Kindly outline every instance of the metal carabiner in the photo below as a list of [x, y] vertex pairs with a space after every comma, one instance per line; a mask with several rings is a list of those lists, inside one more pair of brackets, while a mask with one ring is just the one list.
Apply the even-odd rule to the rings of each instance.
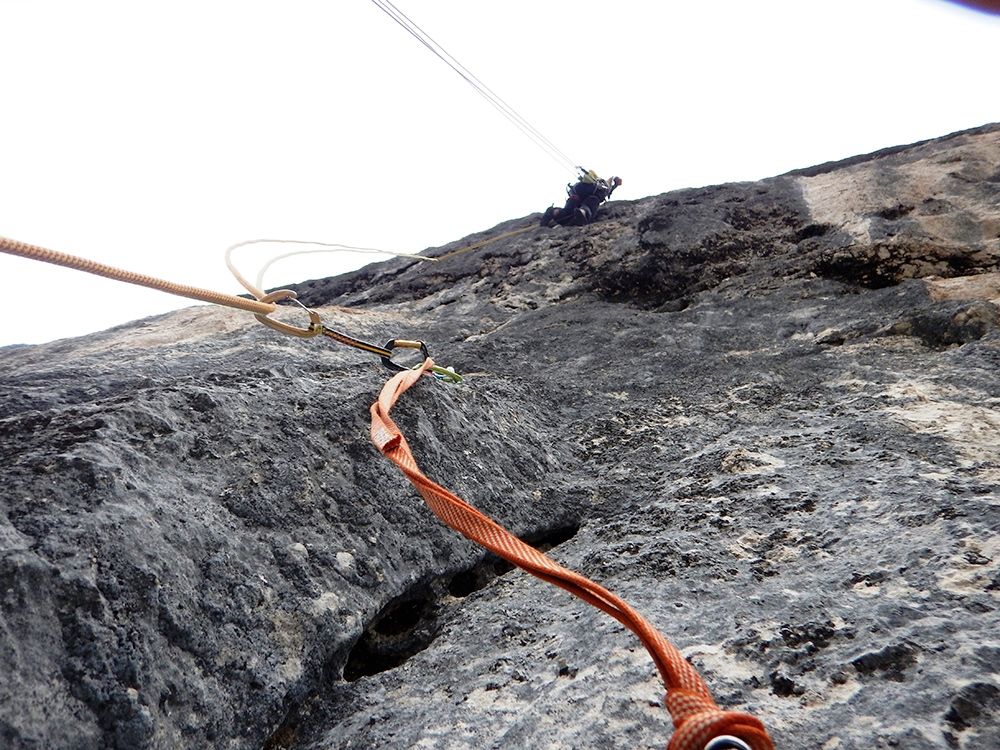
[[404, 371], [410, 369], [394, 362], [390, 358], [393, 349], [400, 348], [419, 349], [424, 359], [431, 358], [424, 342], [407, 340], [392, 339], [387, 342], [383, 348], [389, 352], [389, 356], [382, 356], [381, 360], [384, 366], [395, 371]]
[[[391, 353], [394, 348], [404, 348], [419, 349], [425, 360], [431, 358], [424, 342], [392, 339], [387, 342], [384, 348], [389, 352], [390, 356], [382, 356], [381, 360], [384, 366], [395, 371], [405, 371], [409, 369], [419, 369], [423, 364], [408, 368], [391, 361]], [[446, 368], [436, 365], [429, 367], [429, 371], [435, 378], [455, 383], [463, 383], [463, 377], [450, 368]]]
[[705, 747], [704, 750], [752, 750], [749, 745], [739, 738], [729, 735], [724, 735], [713, 738]]
[[301, 338], [308, 338], [316, 336], [323, 332], [321, 321], [318, 313], [306, 307], [298, 300], [295, 292], [284, 288], [270, 293], [258, 301], [271, 303], [286, 299], [290, 299], [306, 311], [310, 318], [311, 323], [309, 328], [300, 328], [274, 320], [265, 315], [255, 313], [256, 319], [263, 324], [285, 334]]
[[[390, 339], [383, 348], [377, 346], [324, 326], [318, 313], [299, 302], [294, 291], [285, 289], [272, 292], [258, 301], [266, 303], [272, 303], [282, 300], [289, 299], [299, 306], [309, 315], [310, 323], [309, 328], [301, 328], [274, 320], [263, 314], [254, 313], [258, 321], [271, 328], [285, 334], [301, 338], [310, 338], [323, 334], [341, 343], [379, 355], [384, 366], [393, 371], [404, 371], [422, 367], [422, 363], [413, 368], [408, 368], [393, 362], [391, 358], [393, 349], [398, 348], [419, 349], [425, 361], [430, 358], [426, 345], [419, 341]], [[429, 370], [436, 378], [455, 383], [462, 383], [464, 379], [452, 369], [432, 365]]]

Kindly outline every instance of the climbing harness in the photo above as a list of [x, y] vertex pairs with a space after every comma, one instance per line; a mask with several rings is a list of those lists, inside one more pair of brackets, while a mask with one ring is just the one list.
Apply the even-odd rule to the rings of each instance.
[[390, 411], [401, 395], [419, 380], [422, 372], [434, 368], [433, 361], [427, 360], [421, 369], [398, 373], [387, 382], [371, 409], [371, 439], [378, 449], [398, 466], [416, 488], [432, 511], [446, 524], [507, 561], [548, 582], [561, 587], [611, 616], [634, 633], [650, 654], [667, 688], [665, 702], [676, 729], [667, 750], [773, 750], [773, 744], [761, 721], [748, 714], [722, 710], [715, 703], [705, 684], [695, 670], [659, 631], [621, 599], [589, 579], [562, 566], [518, 538], [454, 494], [432, 481], [421, 472], [404, 436], [390, 417]]
[[561, 209], [551, 204], [542, 215], [539, 221], [539, 227], [548, 228], [558, 224], [564, 226], [577, 226], [591, 223], [595, 218], [601, 205], [610, 198], [615, 189], [623, 183], [620, 177], [615, 176], [608, 180], [601, 179], [594, 170], [589, 170], [578, 166], [579, 177], [576, 183], [568, 183], [566, 187], [567, 198], [565, 206]]

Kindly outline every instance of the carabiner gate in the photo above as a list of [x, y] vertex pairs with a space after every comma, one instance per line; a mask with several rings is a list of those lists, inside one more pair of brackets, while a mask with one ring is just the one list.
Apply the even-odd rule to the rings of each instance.
[[385, 344], [384, 349], [389, 352], [389, 356], [382, 356], [381, 360], [384, 366], [395, 371], [404, 371], [411, 368], [405, 367], [394, 362], [390, 358], [393, 349], [400, 348], [419, 349], [424, 359], [428, 359], [430, 356], [426, 346], [423, 342], [407, 340], [391, 339]]
[[[405, 367], [396, 363], [391, 360], [391, 351], [396, 348], [402, 348], [419, 349], [425, 361], [431, 357], [424, 342], [394, 339], [387, 342], [384, 348], [390, 356], [382, 356], [381, 360], [384, 366], [395, 371], [405, 371], [409, 369], [420, 369], [422, 363], [410, 368]], [[429, 372], [440, 380], [445, 380], [456, 384], [463, 382], [463, 378], [452, 369], [434, 365], [429, 368]]]

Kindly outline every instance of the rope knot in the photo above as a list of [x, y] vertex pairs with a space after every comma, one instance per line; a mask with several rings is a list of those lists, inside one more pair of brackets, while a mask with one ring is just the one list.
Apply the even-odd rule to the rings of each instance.
[[761, 721], [748, 714], [722, 710], [709, 697], [680, 689], [671, 689], [665, 699], [665, 704], [671, 715], [676, 730], [668, 745], [667, 750], [703, 750], [712, 739], [726, 734], [740, 738], [755, 750], [773, 750], [773, 745]]

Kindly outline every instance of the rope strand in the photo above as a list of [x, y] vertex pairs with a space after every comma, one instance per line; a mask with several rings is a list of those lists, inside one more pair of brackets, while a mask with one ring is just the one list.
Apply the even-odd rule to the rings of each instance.
[[266, 297], [263, 293], [253, 300], [176, 283], [120, 269], [86, 259], [33, 245], [4, 237], [0, 237], [0, 252], [62, 266], [114, 280], [141, 286], [204, 302], [221, 305], [266, 316], [275, 311], [276, 305], [272, 302], [264, 302], [258, 301]]
[[459, 75], [484, 98], [555, 161], [572, 172], [577, 171], [576, 163], [481, 81], [401, 11], [389, 0], [372, 0], [372, 2]]

